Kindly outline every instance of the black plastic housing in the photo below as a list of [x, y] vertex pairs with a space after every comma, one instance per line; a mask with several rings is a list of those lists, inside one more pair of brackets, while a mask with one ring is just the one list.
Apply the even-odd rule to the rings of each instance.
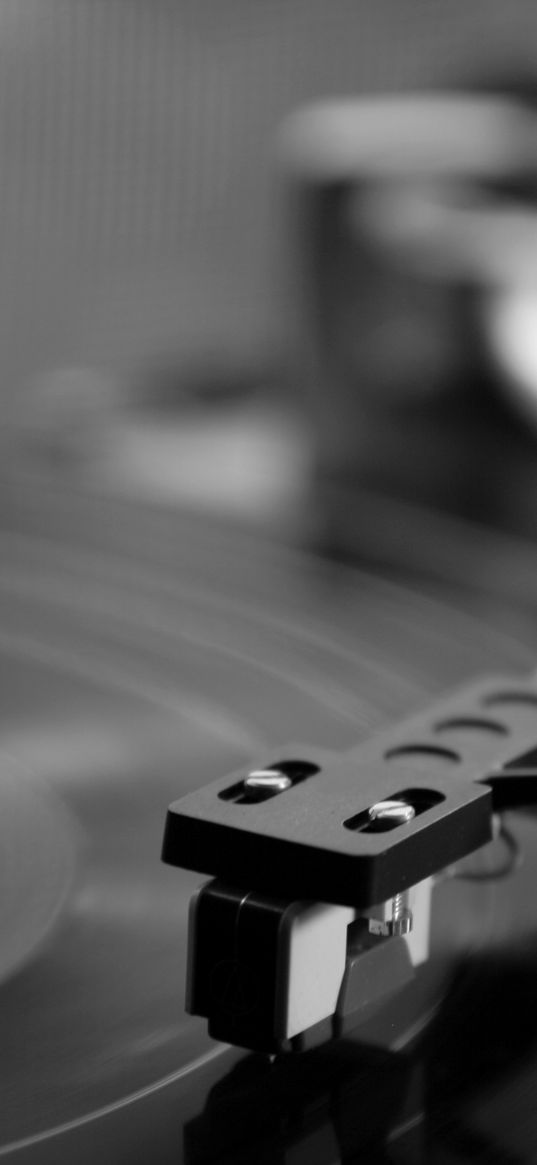
[[[173, 803], [168, 810], [162, 856], [168, 863], [215, 876], [259, 892], [365, 908], [381, 902], [479, 848], [492, 837], [492, 809], [536, 800], [537, 781], [526, 767], [523, 774], [508, 765], [527, 759], [537, 740], [537, 687], [507, 679], [492, 679], [473, 685], [428, 708], [427, 712], [389, 729], [345, 755], [332, 754], [297, 745], [256, 758], [253, 764]], [[240, 784], [252, 767], [276, 767], [300, 760], [320, 770], [266, 801], [250, 804], [225, 799], [226, 791]], [[373, 803], [403, 795], [416, 798], [416, 818], [387, 832], [369, 832], [352, 825], [365, 819]]]

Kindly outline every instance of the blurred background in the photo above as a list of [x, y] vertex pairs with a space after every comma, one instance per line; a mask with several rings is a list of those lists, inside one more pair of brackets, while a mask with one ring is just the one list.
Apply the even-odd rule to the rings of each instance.
[[[0, 0], [0, 338], [2, 462], [10, 474], [66, 473], [96, 486], [282, 520], [297, 533], [341, 552], [392, 558], [394, 547], [388, 514], [384, 545], [369, 544], [367, 532], [379, 522], [360, 517], [359, 499], [388, 498], [532, 528], [533, 450], [533, 309], [534, 195], [537, 143], [531, 110], [537, 11], [527, 0], [504, 4], [398, 0], [150, 0]], [[341, 520], [350, 488], [356, 521]]]

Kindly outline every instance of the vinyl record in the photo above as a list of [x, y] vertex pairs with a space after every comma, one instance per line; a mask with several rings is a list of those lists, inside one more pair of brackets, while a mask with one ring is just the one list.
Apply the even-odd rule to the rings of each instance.
[[[328, 1050], [331, 1070], [319, 1055], [277, 1066], [267, 1083], [268, 1064], [211, 1043], [203, 1023], [183, 1013], [187, 906], [199, 877], [162, 866], [160, 850], [166, 806], [180, 795], [290, 739], [342, 750], [466, 678], [488, 671], [524, 674], [534, 667], [535, 632], [525, 623], [518, 634], [500, 630], [506, 616], [485, 601], [479, 616], [441, 595], [406, 588], [366, 572], [335, 568], [233, 527], [100, 498], [20, 487], [14, 497], [4, 490], [0, 523], [0, 768], [1, 776], [0, 1027], [2, 1039], [0, 1154], [19, 1163], [50, 1161], [201, 1161], [250, 1160], [260, 1156], [259, 1129], [249, 1131], [245, 1110], [277, 1111], [278, 1135], [263, 1160], [346, 1161], [331, 1118], [316, 1123], [309, 1157], [282, 1156], [300, 1141], [296, 1111], [324, 1113], [323, 1081], [342, 1079], [342, 1090], [365, 1089], [360, 1048]], [[420, 1052], [426, 1083], [408, 1127], [422, 1123], [428, 1104], [436, 1121], [441, 1094], [451, 1120], [459, 1101], [452, 1065], [460, 1053], [464, 1099], [471, 1094], [468, 1063], [477, 1064], [477, 1049], [450, 1046], [455, 1037], [483, 1040], [478, 983], [502, 1005], [502, 973], [510, 1008], [517, 995], [516, 967], [501, 962], [537, 925], [533, 898], [537, 867], [537, 831], [532, 817], [515, 819], [516, 846], [525, 863], [513, 862], [507, 878], [474, 879], [475, 867], [439, 887], [435, 948], [442, 956], [442, 981], [387, 1011], [403, 1061], [418, 1031], [422, 1048], [450, 1047], [448, 1058]], [[438, 1161], [462, 1160], [474, 1135], [476, 1160], [495, 1143], [487, 1114], [453, 1140]], [[462, 1030], [456, 1000], [469, 992], [455, 977], [463, 955], [469, 968], [473, 1011]], [[514, 1063], [530, 1054], [534, 1023], [508, 1045]], [[500, 1017], [495, 1079], [500, 1090], [508, 1027]], [[499, 847], [476, 872], [495, 874], [507, 855]], [[516, 1100], [512, 1112], [525, 1113], [537, 1138], [533, 1109]], [[523, 989], [528, 996], [529, 955], [525, 947]], [[378, 1078], [376, 1062], [366, 1076], [371, 1087]], [[441, 1005], [457, 1017], [446, 1028]], [[242, 1097], [243, 1116], [237, 1121], [237, 1096]], [[498, 1154], [491, 1161], [527, 1159]], [[285, 1107], [292, 1097], [294, 1123]]]

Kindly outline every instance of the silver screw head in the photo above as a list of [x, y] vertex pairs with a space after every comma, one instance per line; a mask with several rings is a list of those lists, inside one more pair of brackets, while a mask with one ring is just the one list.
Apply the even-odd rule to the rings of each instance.
[[369, 808], [369, 816], [371, 821], [388, 822], [394, 824], [403, 824], [408, 823], [416, 816], [415, 809], [412, 805], [400, 800], [387, 800], [376, 803]]
[[244, 785], [245, 794], [252, 800], [266, 798], [283, 792], [287, 790], [291, 787], [292, 783], [291, 779], [285, 774], [279, 770], [275, 769], [261, 769], [254, 770], [245, 778]]

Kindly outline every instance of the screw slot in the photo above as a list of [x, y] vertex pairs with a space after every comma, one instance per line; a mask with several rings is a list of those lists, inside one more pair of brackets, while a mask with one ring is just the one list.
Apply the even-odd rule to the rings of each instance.
[[443, 766], [443, 762], [454, 763], [460, 762], [460, 755], [453, 749], [431, 744], [411, 743], [394, 747], [384, 754], [385, 760], [392, 761], [399, 760], [404, 763], [414, 766], [421, 761], [430, 768], [437, 762]]
[[413, 819], [445, 800], [444, 795], [435, 790], [424, 788], [413, 788], [404, 790], [371, 806], [366, 810], [343, 822], [344, 827], [355, 832], [375, 833], [386, 832], [402, 826], [409, 826]]
[[459, 732], [471, 732], [480, 733], [484, 735], [507, 735], [508, 731], [507, 727], [499, 721], [480, 717], [463, 717], [461, 716], [448, 719], [437, 724], [434, 730], [439, 733]]
[[289, 776], [277, 769], [261, 769], [252, 771], [245, 779], [243, 784], [244, 798], [250, 801], [262, 801], [286, 791], [293, 785]]
[[237, 782], [232, 786], [219, 792], [218, 796], [221, 800], [233, 802], [237, 804], [254, 804], [262, 802], [287, 791], [293, 786], [317, 774], [320, 770], [319, 766], [310, 761], [293, 759], [280, 761], [274, 764], [252, 770], [244, 779]]
[[416, 816], [416, 811], [413, 805], [400, 799], [381, 801], [370, 807], [368, 811], [370, 820], [368, 831], [381, 832], [392, 829], [399, 825], [407, 824]]
[[483, 702], [484, 706], [489, 707], [494, 707], [511, 706], [516, 709], [516, 707], [527, 708], [534, 711], [537, 707], [537, 693], [529, 691], [517, 690], [507, 690], [486, 696]]

